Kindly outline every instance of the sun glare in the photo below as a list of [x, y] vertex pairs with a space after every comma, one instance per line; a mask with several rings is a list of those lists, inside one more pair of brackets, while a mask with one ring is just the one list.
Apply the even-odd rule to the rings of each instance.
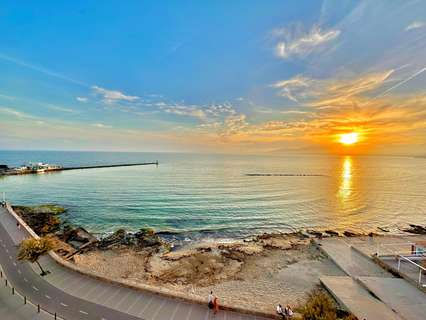
[[356, 143], [359, 141], [359, 137], [358, 133], [354, 132], [350, 132], [352, 133], [341, 134], [340, 137], [339, 142], [345, 145], [351, 145]]

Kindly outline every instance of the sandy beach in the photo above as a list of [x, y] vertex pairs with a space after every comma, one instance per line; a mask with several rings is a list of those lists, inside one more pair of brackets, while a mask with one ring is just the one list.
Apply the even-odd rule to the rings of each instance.
[[319, 285], [319, 276], [324, 275], [342, 275], [343, 273], [307, 239], [297, 234], [261, 235], [250, 240], [221, 243], [203, 242], [187, 246], [171, 252], [157, 252], [150, 250], [137, 251], [127, 248], [118, 248], [110, 250], [95, 250], [74, 256], [74, 263], [81, 267], [113, 279], [122, 279], [164, 287], [177, 291], [192, 293], [204, 298], [212, 289], [222, 302], [231, 305], [243, 305], [249, 309], [271, 312], [278, 303], [300, 306], [306, 301], [307, 294]]

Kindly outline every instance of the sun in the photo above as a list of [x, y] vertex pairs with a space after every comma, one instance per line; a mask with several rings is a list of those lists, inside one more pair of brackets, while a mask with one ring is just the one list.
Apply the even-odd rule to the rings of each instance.
[[351, 145], [357, 143], [359, 140], [359, 134], [355, 132], [353, 132], [349, 133], [341, 134], [340, 137], [339, 142], [345, 145]]

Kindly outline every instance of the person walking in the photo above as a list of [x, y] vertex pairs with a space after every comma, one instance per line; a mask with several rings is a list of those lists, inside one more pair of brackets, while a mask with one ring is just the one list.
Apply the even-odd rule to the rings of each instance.
[[213, 302], [214, 310], [214, 314], [216, 314], [219, 310], [219, 304], [218, 299], [215, 295]]
[[293, 317], [294, 313], [291, 308], [290, 305], [287, 305], [284, 310], [285, 317], [287, 317], [284, 319], [291, 319]]
[[286, 315], [285, 314], [284, 309], [283, 309], [281, 304], [280, 304], [276, 307], [276, 311], [278, 315], [282, 316], [283, 319], [286, 319]]
[[209, 309], [213, 309], [214, 307], [214, 298], [212, 290], [208, 296], [208, 307]]

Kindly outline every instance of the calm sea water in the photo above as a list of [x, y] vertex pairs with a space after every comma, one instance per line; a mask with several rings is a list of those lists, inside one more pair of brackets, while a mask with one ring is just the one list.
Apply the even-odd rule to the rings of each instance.
[[[403, 157], [318, 156], [296, 155], [280, 157], [206, 155], [154, 153], [49, 152], [36, 152], [0, 151], [0, 162], [13, 166], [30, 161], [40, 161], [58, 164], [65, 166], [107, 164], [158, 160], [161, 165], [72, 171], [35, 175], [0, 177], [0, 191], [5, 191], [9, 199], [16, 204], [56, 203], [68, 208], [67, 218], [73, 223], [85, 226], [88, 230], [98, 233], [110, 232], [120, 228], [134, 230], [149, 225], [159, 231], [179, 232], [183, 237], [196, 238], [201, 236], [216, 237], [240, 237], [264, 232], [287, 231], [300, 228], [329, 228], [339, 230], [347, 229], [369, 231], [381, 225], [393, 229], [411, 223], [426, 224], [426, 159]], [[312, 174], [321, 176], [246, 176], [251, 173], [284, 174]]]

